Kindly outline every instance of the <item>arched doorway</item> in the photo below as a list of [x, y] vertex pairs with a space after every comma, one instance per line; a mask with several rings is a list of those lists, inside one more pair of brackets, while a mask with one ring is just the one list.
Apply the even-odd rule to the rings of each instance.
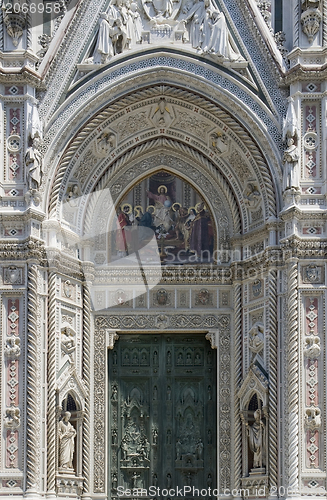
[[166, 334], [123, 334], [116, 343], [113, 351], [109, 355], [109, 427], [110, 431], [109, 452], [110, 488], [112, 495], [129, 497], [128, 490], [142, 488], [147, 491], [147, 495], [155, 493], [159, 496], [163, 489], [174, 490], [178, 487], [190, 495], [194, 488], [205, 489], [216, 484], [216, 409], [217, 405], [216, 390], [216, 354], [203, 334], [186, 333]]

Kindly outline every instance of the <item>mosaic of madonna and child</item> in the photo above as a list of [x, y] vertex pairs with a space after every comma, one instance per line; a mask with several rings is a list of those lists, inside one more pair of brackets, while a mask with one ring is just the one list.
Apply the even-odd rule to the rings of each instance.
[[138, 238], [146, 240], [149, 234], [155, 234], [162, 263], [167, 264], [176, 264], [206, 262], [211, 262], [213, 253], [215, 237], [213, 220], [204, 200], [195, 189], [183, 180], [164, 171], [160, 171], [135, 186], [121, 201], [117, 209], [118, 231], [115, 230], [111, 244], [113, 258], [121, 258], [132, 254], [134, 250], [134, 242], [133, 231], [137, 228]]

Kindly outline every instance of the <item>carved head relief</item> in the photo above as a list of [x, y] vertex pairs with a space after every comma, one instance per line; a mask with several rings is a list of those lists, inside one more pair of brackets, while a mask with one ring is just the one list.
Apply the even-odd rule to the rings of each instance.
[[156, 295], [157, 301], [159, 305], [166, 305], [168, 301], [168, 294], [166, 290], [165, 289], [162, 289], [158, 290]]

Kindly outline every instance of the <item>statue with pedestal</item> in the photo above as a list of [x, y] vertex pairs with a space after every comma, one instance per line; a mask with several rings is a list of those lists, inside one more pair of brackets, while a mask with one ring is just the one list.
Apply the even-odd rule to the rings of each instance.
[[246, 421], [246, 425], [248, 436], [250, 449], [253, 454], [253, 469], [250, 471], [253, 473], [262, 473], [266, 470], [263, 467], [264, 458], [265, 454], [265, 426], [261, 418], [261, 412], [258, 408], [254, 413], [255, 422], [250, 426]]
[[59, 423], [58, 427], [59, 439], [59, 472], [73, 472], [74, 439], [76, 435], [76, 431], [72, 424], [69, 421], [71, 416], [71, 412], [65, 412], [62, 419]]

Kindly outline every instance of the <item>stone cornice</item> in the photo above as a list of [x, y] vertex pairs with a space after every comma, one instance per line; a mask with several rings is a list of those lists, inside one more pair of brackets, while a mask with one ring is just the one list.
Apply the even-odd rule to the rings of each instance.
[[[38, 57], [30, 51], [19, 50], [12, 52], [0, 52], [0, 60], [1, 64], [0, 69], [0, 83], [8, 84], [13, 83], [28, 84], [35, 87], [38, 87], [41, 81], [41, 76], [34, 68], [35, 64], [38, 60]], [[16, 63], [21, 61], [20, 65], [16, 67]], [[11, 63], [15, 62], [15, 64]]]
[[303, 220], [301, 221], [312, 220], [318, 220], [323, 221], [327, 220], [327, 212], [324, 210], [306, 211], [302, 211], [298, 206], [293, 206], [281, 212], [280, 215], [282, 221], [287, 221], [292, 219]]
[[285, 238], [279, 242], [285, 259], [294, 258], [309, 258], [313, 259], [320, 258], [326, 258], [327, 252], [327, 241], [325, 238], [324, 240], [310, 237], [310, 239], [302, 239], [295, 235], [290, 236], [292, 237]]
[[327, 64], [319, 66], [305, 66], [298, 64], [290, 69], [284, 77], [282, 81], [282, 84], [287, 87], [293, 83], [299, 80], [312, 81], [313, 79], [316, 81], [325, 81], [327, 77]]

